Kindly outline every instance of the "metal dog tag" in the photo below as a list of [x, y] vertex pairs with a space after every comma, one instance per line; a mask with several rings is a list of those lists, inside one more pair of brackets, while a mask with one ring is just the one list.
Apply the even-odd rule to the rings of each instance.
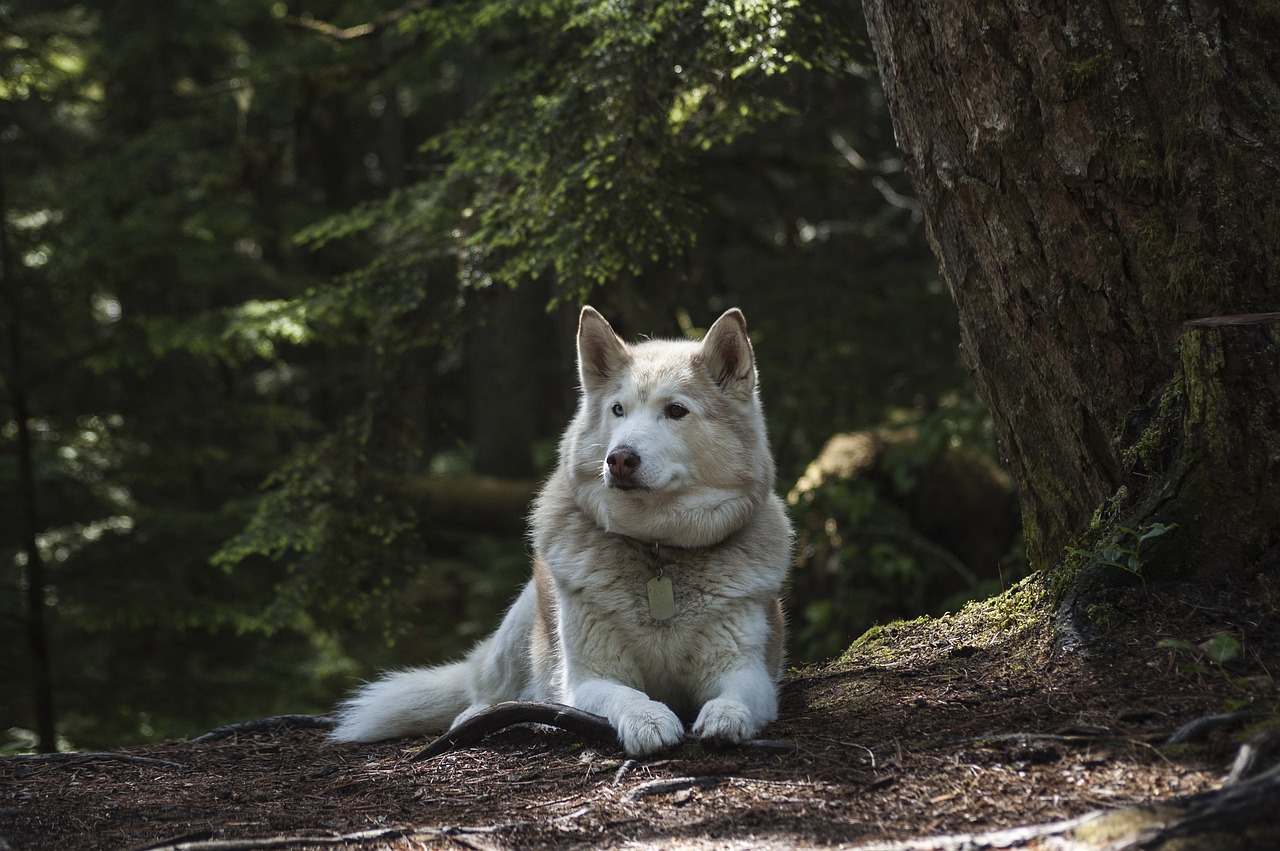
[[647, 585], [649, 609], [651, 617], [655, 620], [662, 621], [670, 618], [674, 615], [676, 610], [672, 582], [668, 576], [659, 576], [650, 580]]

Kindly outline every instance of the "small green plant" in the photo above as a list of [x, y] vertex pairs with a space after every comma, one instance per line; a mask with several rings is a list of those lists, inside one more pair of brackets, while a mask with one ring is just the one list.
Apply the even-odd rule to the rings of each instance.
[[1239, 657], [1243, 647], [1237, 638], [1224, 632], [1216, 634], [1207, 640], [1197, 645], [1183, 639], [1167, 638], [1158, 642], [1157, 647], [1174, 649], [1190, 654], [1197, 663], [1193, 670], [1201, 671], [1206, 670], [1200, 661], [1206, 660], [1219, 670], [1229, 662]]
[[[1240, 657], [1244, 649], [1242, 644], [1234, 635], [1220, 631], [1198, 645], [1184, 639], [1172, 638], [1161, 639], [1156, 646], [1176, 651], [1181, 658], [1177, 665], [1184, 673], [1202, 675], [1212, 674], [1221, 676], [1226, 683], [1241, 695], [1247, 695], [1249, 677], [1233, 676], [1225, 666]], [[1244, 700], [1231, 703], [1232, 709], [1250, 701]]]
[[[1115, 567], [1130, 573], [1137, 577], [1142, 583], [1145, 590], [1146, 584], [1141, 555], [1141, 549], [1144, 542], [1172, 531], [1177, 528], [1177, 524], [1151, 523], [1136, 529], [1120, 526], [1119, 530], [1121, 534], [1121, 540], [1099, 550], [1088, 550], [1072, 547], [1066, 548], [1069, 554], [1087, 559], [1091, 562]], [[1125, 545], [1130, 539], [1132, 544]]]
[[32, 731], [18, 728], [11, 728], [5, 733], [8, 741], [0, 740], [0, 757], [11, 756], [33, 752], [37, 743], [37, 737]]

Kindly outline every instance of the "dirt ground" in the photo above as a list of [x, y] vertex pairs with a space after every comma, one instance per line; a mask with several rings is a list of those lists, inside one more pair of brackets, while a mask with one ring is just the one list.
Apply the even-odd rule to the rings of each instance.
[[[319, 730], [271, 729], [210, 741], [169, 741], [102, 754], [0, 759], [0, 849], [463, 848], [846, 848], [933, 835], [982, 832], [1073, 817], [1097, 809], [1186, 796], [1221, 785], [1250, 726], [1275, 721], [1280, 634], [1276, 597], [1261, 580], [1241, 588], [1122, 589], [1091, 609], [1103, 630], [1088, 646], [1067, 651], [1046, 617], [1047, 596], [1034, 582], [957, 615], [875, 629], [839, 661], [793, 673], [785, 688], [781, 718], [764, 733], [781, 748], [744, 747], [710, 751], [695, 743], [648, 760], [632, 761], [612, 747], [590, 746], [566, 731], [525, 726], [495, 732], [484, 743], [425, 761], [410, 761], [425, 742], [404, 740], [372, 745], [331, 745]], [[1169, 737], [1197, 719], [1242, 708], [1253, 713], [1192, 731], [1189, 743], [1168, 745]], [[1203, 649], [1225, 634], [1240, 644], [1236, 658], [1219, 664]]]

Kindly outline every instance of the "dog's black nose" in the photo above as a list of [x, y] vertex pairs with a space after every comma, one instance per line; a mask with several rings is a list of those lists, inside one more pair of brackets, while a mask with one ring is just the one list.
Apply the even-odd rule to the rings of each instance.
[[607, 466], [611, 475], [624, 478], [632, 476], [641, 463], [641, 458], [635, 450], [628, 446], [617, 446], [608, 453], [606, 460]]

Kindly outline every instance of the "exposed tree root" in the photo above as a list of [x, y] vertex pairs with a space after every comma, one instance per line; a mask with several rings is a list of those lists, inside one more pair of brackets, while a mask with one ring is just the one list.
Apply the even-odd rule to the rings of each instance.
[[1044, 824], [995, 831], [984, 834], [956, 834], [858, 846], [856, 851], [982, 851], [986, 849], [1035, 849], [1039, 851], [1203, 851], [1238, 851], [1280, 848], [1280, 763], [1265, 772], [1243, 782], [1229, 783], [1216, 790], [1174, 800], [1110, 810], [1097, 810], [1076, 818]]

